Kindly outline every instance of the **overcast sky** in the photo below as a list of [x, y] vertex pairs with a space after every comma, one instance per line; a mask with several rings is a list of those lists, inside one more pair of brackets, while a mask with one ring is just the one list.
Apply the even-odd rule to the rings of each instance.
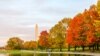
[[19, 36], [21, 39], [26, 40], [33, 40], [35, 39], [34, 34], [34, 28], [35, 24], [38, 24], [39, 28], [39, 31], [51, 29], [50, 28], [53, 26], [60, 20], [65, 17], [72, 17], [76, 15], [78, 13], [84, 11], [85, 8], [89, 8], [91, 6], [89, 5], [96, 4], [96, 0], [0, 0], [0, 46], [4, 46], [5, 45], [7, 40], [11, 37], [15, 36]]

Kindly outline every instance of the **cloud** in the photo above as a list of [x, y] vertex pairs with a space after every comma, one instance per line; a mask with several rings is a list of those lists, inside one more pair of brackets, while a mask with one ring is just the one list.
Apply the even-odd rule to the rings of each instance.
[[0, 15], [11, 16], [13, 16], [24, 15], [24, 12], [16, 10], [7, 10], [1, 9], [0, 11]]

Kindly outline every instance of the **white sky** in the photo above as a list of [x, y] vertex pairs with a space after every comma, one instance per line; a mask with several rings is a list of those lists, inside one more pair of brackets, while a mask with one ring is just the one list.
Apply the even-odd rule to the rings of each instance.
[[51, 29], [50, 28], [54, 25], [60, 20], [65, 17], [72, 17], [78, 13], [84, 11], [85, 8], [89, 8], [91, 6], [89, 5], [96, 4], [96, 1], [98, 0], [0, 0], [0, 46], [4, 46], [6, 43], [6, 42], [10, 37], [15, 36], [19, 36], [21, 39], [26, 40], [33, 40], [35, 39], [34, 34], [34, 28], [35, 24], [38, 24], [39, 26], [39, 31]]

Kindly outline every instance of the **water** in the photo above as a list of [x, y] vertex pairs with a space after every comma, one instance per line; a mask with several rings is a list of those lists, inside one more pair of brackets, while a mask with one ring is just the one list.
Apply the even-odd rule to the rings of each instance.
[[36, 55], [32, 54], [0, 54], [0, 56], [92, 56], [90, 55], [85, 55], [73, 54], [34, 54]]

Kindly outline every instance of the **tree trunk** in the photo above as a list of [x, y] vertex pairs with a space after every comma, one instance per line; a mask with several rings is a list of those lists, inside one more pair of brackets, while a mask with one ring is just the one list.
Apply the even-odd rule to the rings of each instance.
[[68, 45], [68, 51], [70, 51], [70, 45]]
[[99, 50], [99, 44], [97, 42], [97, 50]]
[[89, 46], [89, 50], [91, 50], [91, 46]]
[[97, 50], [97, 44], [95, 44], [94, 47], [95, 50]]
[[92, 47], [93, 51], [92, 49], [93, 53], [95, 49], [95, 45], [93, 45]]
[[62, 48], [60, 44], [60, 53], [62, 50]]
[[86, 46], [82, 46], [82, 51], [84, 51], [85, 47]]
[[75, 50], [76, 52], [76, 48], [77, 48], [75, 45]]

